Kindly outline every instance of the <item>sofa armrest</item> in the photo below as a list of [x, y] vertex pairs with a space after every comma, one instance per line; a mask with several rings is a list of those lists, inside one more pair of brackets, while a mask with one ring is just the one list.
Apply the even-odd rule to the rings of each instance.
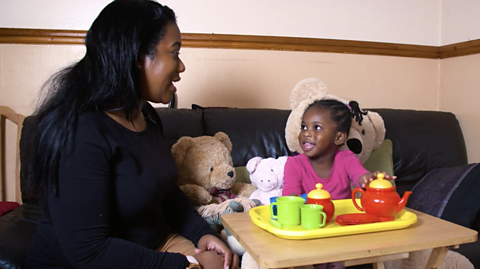
[[[412, 190], [407, 206], [420, 211], [452, 222], [475, 230], [480, 233], [480, 163], [474, 163], [466, 165], [437, 169], [424, 176]], [[463, 245], [457, 251], [465, 256], [474, 264], [475, 268], [480, 268], [480, 241], [474, 243]]]
[[37, 224], [41, 214], [41, 209], [37, 199], [24, 203], [15, 209], [0, 217], [0, 268], [4, 269], [23, 268], [26, 253], [30, 245], [31, 239], [36, 229]]
[[407, 190], [411, 190], [420, 179], [433, 170], [438, 168], [459, 166], [467, 164], [467, 156], [465, 143], [462, 131], [455, 114], [448, 112], [411, 110], [407, 109], [383, 109], [370, 109], [380, 114], [384, 121], [386, 129], [386, 137], [392, 141], [393, 145], [393, 158], [395, 174], [397, 177], [397, 190], [401, 195]]

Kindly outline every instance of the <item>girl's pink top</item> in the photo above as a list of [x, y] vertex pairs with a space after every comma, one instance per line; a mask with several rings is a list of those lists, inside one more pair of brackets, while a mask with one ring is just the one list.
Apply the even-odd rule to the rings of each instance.
[[307, 156], [304, 154], [288, 157], [287, 161], [284, 168], [284, 179], [282, 195], [288, 195], [295, 194], [299, 195], [307, 193], [315, 189], [316, 182], [323, 184], [323, 189], [329, 192], [333, 200], [351, 198], [351, 181], [355, 187], [361, 187], [358, 182], [359, 178], [364, 174], [370, 172], [363, 167], [359, 159], [349, 150], [340, 150], [336, 153], [333, 166], [330, 174], [328, 178], [324, 179], [318, 176], [311, 165]]

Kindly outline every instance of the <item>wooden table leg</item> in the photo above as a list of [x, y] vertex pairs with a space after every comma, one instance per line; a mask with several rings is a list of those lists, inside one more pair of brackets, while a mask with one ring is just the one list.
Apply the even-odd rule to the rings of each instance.
[[449, 250], [449, 247], [440, 247], [438, 248], [434, 248], [432, 251], [426, 266], [427, 269], [435, 269], [440, 268], [444, 260], [448, 250]]
[[373, 268], [376, 269], [385, 269], [385, 267], [384, 262], [376, 262], [378, 263], [373, 263]]

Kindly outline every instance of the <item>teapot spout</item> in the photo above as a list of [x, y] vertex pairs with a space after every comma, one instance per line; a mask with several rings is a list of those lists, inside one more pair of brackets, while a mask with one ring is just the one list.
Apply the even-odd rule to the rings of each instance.
[[405, 191], [404, 195], [400, 201], [399, 201], [396, 212], [397, 212], [397, 213], [403, 209], [404, 209], [404, 208], [407, 203], [408, 199], [412, 192], [410, 191]]

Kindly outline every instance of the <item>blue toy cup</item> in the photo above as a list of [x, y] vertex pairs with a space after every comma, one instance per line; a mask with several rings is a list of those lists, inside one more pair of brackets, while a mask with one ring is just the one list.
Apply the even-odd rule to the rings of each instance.
[[[274, 197], [270, 197], [270, 204], [271, 204], [277, 201], [277, 198], [280, 196], [276, 196]], [[274, 216], [275, 215], [277, 215], [277, 207], [275, 204], [272, 208]]]

